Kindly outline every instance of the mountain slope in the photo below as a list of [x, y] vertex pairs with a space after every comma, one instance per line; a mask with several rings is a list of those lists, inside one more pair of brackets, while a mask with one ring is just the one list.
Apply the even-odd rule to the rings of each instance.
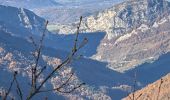
[[[30, 20], [28, 25], [32, 27], [27, 27], [27, 23], [25, 26], [25, 20], [20, 20], [18, 15], [20, 15], [20, 9], [14, 8], [15, 7], [0, 6], [0, 11], [2, 15], [0, 25], [3, 27], [0, 27], [0, 77], [2, 78], [0, 82], [0, 92], [2, 96], [8, 88], [11, 81], [12, 75], [16, 70], [18, 73], [18, 79], [21, 86], [23, 90], [24, 97], [28, 94], [30, 75], [31, 77], [31, 67], [34, 63], [34, 57], [31, 55], [35, 48], [34, 48], [33, 44], [28, 41], [27, 37], [29, 37], [31, 32], [36, 32], [36, 34], [31, 35], [37, 42], [40, 38], [40, 34], [44, 25], [45, 20], [37, 16], [33, 13], [25, 9], [23, 9], [27, 16], [21, 17], [21, 18], [25, 19], [25, 18]], [[61, 83], [62, 78], [67, 79], [68, 75], [72, 69], [75, 71], [74, 79], [70, 82], [71, 86], [77, 83], [82, 81], [86, 83], [86, 85], [77, 90], [70, 94], [53, 93], [44, 93], [37, 96], [32, 100], [38, 100], [42, 99], [47, 96], [49, 100], [61, 99], [65, 98], [71, 100], [74, 98], [78, 99], [88, 99], [93, 100], [100, 99], [111, 100], [111, 98], [116, 98], [116, 96], [114, 97], [112, 96], [114, 92], [118, 91], [123, 94], [117, 98], [123, 98], [121, 97], [125, 96], [125, 91], [121, 87], [117, 89], [111, 89], [115, 86], [119, 87], [121, 83], [122, 84], [129, 86], [132, 84], [132, 79], [122, 74], [123, 73], [116, 72], [105, 67], [108, 64], [91, 59], [82, 56], [79, 60], [77, 56], [73, 59], [76, 61], [63, 68], [59, 73], [61, 73], [61, 77], [55, 76], [50, 80], [48, 82], [44, 87], [44, 89], [58, 86], [58, 83]], [[73, 35], [68, 38], [64, 38], [62, 35], [60, 40], [59, 35], [53, 35], [49, 32], [44, 42], [49, 42], [44, 44], [43, 50], [41, 58], [41, 62], [39, 66], [40, 68], [44, 65], [48, 66], [47, 70], [43, 73], [42, 77], [38, 80], [41, 82], [47, 74], [63, 60], [70, 52], [63, 50], [65, 44], [68, 44], [69, 48], [72, 47], [67, 43], [67, 39], [70, 41], [74, 40]], [[95, 48], [88, 54], [90, 55], [94, 53], [97, 46], [104, 34], [98, 37], [99, 39], [95, 41], [97, 43], [91, 44]], [[17, 95], [15, 86], [9, 96], [16, 98], [14, 99], [20, 99], [15, 96]], [[51, 43], [59, 40], [59, 45], [58, 47], [62, 46], [61, 50], [57, 49], [56, 43]], [[83, 39], [85, 37], [82, 35], [88, 35], [89, 38], [91, 34], [80, 34], [80, 39]], [[93, 35], [89, 42], [92, 43], [96, 36]], [[14, 17], [10, 19], [9, 15], [5, 12], [11, 12], [10, 15]], [[85, 50], [89, 50], [91, 46], [86, 46], [89, 48]], [[4, 80], [4, 77], [8, 78]], [[37, 26], [40, 25], [40, 27]], [[90, 74], [93, 73], [93, 75]]]
[[[169, 35], [170, 14], [169, 16], [170, 8], [170, 2], [163, 0], [129, 0], [112, 7], [111, 8], [92, 16], [90, 16], [85, 19], [81, 28], [83, 32], [95, 32], [97, 31], [102, 32], [106, 32], [105, 36], [98, 47], [97, 53], [91, 57], [100, 61], [108, 62], [110, 68], [118, 71], [123, 72], [126, 70], [133, 68], [145, 62], [150, 61], [157, 59], [160, 55], [164, 54], [170, 51], [169, 40], [170, 36]], [[63, 33], [73, 33], [77, 30], [73, 27], [77, 24], [75, 22], [74, 24], [61, 26], [56, 32]]]
[[[109, 34], [110, 33], [114, 35], [119, 35], [124, 34], [131, 31], [135, 28], [139, 27], [142, 24], [151, 25], [156, 21], [160, 19], [165, 15], [163, 14], [168, 14], [169, 10], [169, 4], [167, 1], [163, 0], [153, 0], [155, 1], [149, 0], [130, 0], [132, 1], [127, 1], [119, 4], [96, 15], [97, 16], [92, 16], [88, 18], [87, 19], [86, 21], [87, 29], [101, 31], [105, 31]], [[99, 22], [102, 21], [102, 23]], [[120, 32], [122, 33], [119, 33]]]
[[[151, 84], [150, 84], [144, 88], [135, 92], [135, 98], [138, 98], [138, 100], [146, 100], [150, 99], [157, 100], [155, 99], [162, 100], [169, 100], [170, 96], [170, 74], [168, 74], [162, 78]], [[129, 96], [129, 97], [124, 98], [123, 100], [131, 100], [130, 97], [132, 98], [133, 97], [131, 93]]]
[[[130, 92], [133, 86], [133, 72], [139, 69], [138, 89], [156, 80], [164, 74], [169, 72], [169, 68], [165, 67], [160, 67], [159, 65], [169, 64], [169, 60], [166, 58], [159, 57], [164, 54], [169, 57], [168, 53], [170, 50], [170, 34], [169, 30], [170, 26], [169, 19], [170, 21], [169, 12], [169, 3], [161, 0], [130, 0], [122, 3], [96, 15], [91, 16], [84, 20], [80, 31], [85, 33], [80, 35], [79, 42], [85, 38], [88, 38], [89, 42], [85, 47], [81, 49], [77, 56], [74, 59], [75, 61], [62, 69], [61, 74], [62, 78], [67, 76], [62, 76], [68, 74], [72, 68], [75, 72], [74, 79], [71, 84], [82, 81], [88, 84], [87, 85], [68, 95], [64, 94], [59, 94], [59, 96], [54, 93], [45, 94], [40, 97], [42, 98], [46, 95], [51, 97], [50, 100], [54, 97], [63, 99], [62, 96], [67, 99], [88, 99], [93, 100], [100, 99], [109, 100], [114, 99], [118, 100], [127, 95], [127, 91]], [[27, 38], [31, 36], [38, 41], [40, 37], [40, 34], [44, 28], [45, 20], [37, 16], [33, 13], [25, 9], [20, 9], [12, 7], [2, 6], [0, 9], [2, 15], [1, 19], [0, 28], [0, 65], [2, 69], [2, 78], [7, 75], [11, 75], [12, 71], [18, 71], [21, 76], [19, 80], [29, 79], [30, 74], [28, 65], [32, 64], [33, 58], [31, 55], [34, 49]], [[45, 75], [64, 59], [69, 53], [74, 42], [75, 34], [68, 35], [52, 34], [48, 31], [44, 42], [44, 46], [42, 56], [42, 65], [47, 64], [49, 68], [46, 72], [42, 73]], [[47, 85], [46, 88], [59, 86], [57, 85], [61, 82], [59, 77], [55, 76], [48, 82], [51, 86]], [[77, 23], [74, 23], [73, 26], [61, 26], [62, 29], [58, 32], [75, 32]], [[11, 79], [0, 81], [0, 85], [2, 85], [2, 91], [8, 87], [8, 83]], [[134, 13], [136, 9], [140, 11], [139, 16]], [[145, 64], [142, 66], [141, 64], [149, 61], [149, 65]], [[147, 78], [143, 73], [149, 73]], [[6, 12], [11, 12], [9, 17]], [[16, 95], [14, 90], [12, 95]], [[144, 17], [144, 19], [142, 19], [138, 16]], [[140, 10], [136, 8], [140, 6]], [[118, 20], [114, 23], [114, 19]], [[152, 15], [147, 14], [152, 12]], [[22, 86], [25, 87], [26, 83]], [[160, 60], [157, 61], [158, 57]]]
[[19, 9], [14, 7], [4, 6], [1, 5], [0, 8], [0, 14], [1, 12], [0, 20], [1, 30], [2, 30], [13, 35], [19, 36], [22, 37], [28, 36], [35, 35], [40, 36], [40, 35], [45, 27], [45, 20], [36, 15], [32, 12], [28, 10], [21, 8]]
[[[83, 30], [86, 31], [103, 31], [107, 32], [109, 36], [113, 35], [115, 36], [127, 33], [128, 32], [133, 30], [133, 28], [136, 28], [143, 24], [151, 25], [160, 18], [169, 12], [169, 4], [167, 1], [163, 0], [154, 0], [156, 1], [148, 0], [129, 0], [122, 3], [115, 5], [112, 7], [110, 7], [110, 8], [98, 13], [95, 15], [90, 16], [85, 19]], [[69, 33], [67, 30], [63, 33]]]

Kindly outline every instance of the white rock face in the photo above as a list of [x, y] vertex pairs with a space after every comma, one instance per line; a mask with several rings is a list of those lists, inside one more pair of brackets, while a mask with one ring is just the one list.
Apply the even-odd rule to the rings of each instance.
[[[109, 65], [108, 65], [111, 69], [123, 72], [124, 71], [133, 68], [147, 61], [151, 61], [157, 59], [162, 53], [166, 53], [170, 51], [168, 46], [163, 46], [164, 50], [160, 50], [160, 46], [167, 43], [168, 41], [165, 42], [162, 38], [161, 34], [166, 34], [166, 39], [164, 38], [166, 41], [169, 37], [168, 33], [169, 21], [169, 16], [168, 12], [170, 12], [170, 7], [168, 2], [164, 0], [158, 0], [154, 1], [148, 0], [131, 0], [133, 1], [128, 1], [115, 6], [100, 13], [98, 15], [89, 17], [91, 20], [86, 21], [83, 23], [88, 23], [92, 24], [89, 29], [88, 24], [86, 25], [88, 32], [91, 28], [92, 31], [102, 31], [107, 33], [105, 38], [102, 41], [98, 48], [98, 53], [92, 57], [98, 60], [100, 56], [100, 61], [109, 62]], [[96, 24], [96, 23], [99, 19], [100, 20], [101, 24], [101, 25]], [[107, 17], [104, 15], [109, 15], [112, 17]], [[152, 42], [153, 47], [152, 45], [151, 47], [151, 40], [155, 42]], [[110, 10], [113, 14], [114, 15], [110, 14]], [[110, 43], [111, 45], [106, 45]], [[103, 19], [101, 22], [100, 18], [101, 19]], [[92, 26], [95, 25], [97, 26]]]
[[[83, 22], [82, 28], [83, 32], [94, 32], [99, 31], [106, 32], [108, 36], [108, 39], [111, 39], [115, 37], [120, 36], [123, 34], [129, 33], [129, 31], [131, 31], [136, 28], [141, 26], [142, 29], [143, 27], [142, 31], [144, 31], [151, 25], [153, 25], [156, 20], [161, 17], [164, 16], [165, 10], [169, 11], [168, 2], [163, 0], [162, 1], [158, 0], [157, 1], [157, 2], [146, 0], [134, 0], [130, 1], [124, 2], [113, 7], [109, 9], [104, 10], [103, 12], [99, 12], [98, 14], [87, 17]], [[74, 32], [72, 30], [76, 31], [73, 24], [71, 25], [60, 27], [59, 32], [60, 33], [70, 33]], [[162, 20], [160, 23], [160, 24], [165, 22], [167, 20]], [[151, 9], [156, 10], [152, 12]], [[160, 6], [164, 5], [163, 6], [163, 7]], [[145, 26], [145, 30], [144, 28]]]
[[121, 36], [116, 40], [115, 44], [117, 44], [122, 41], [129, 39], [131, 36], [136, 34], [138, 33], [134, 30], [130, 33], [128, 33], [122, 36]]

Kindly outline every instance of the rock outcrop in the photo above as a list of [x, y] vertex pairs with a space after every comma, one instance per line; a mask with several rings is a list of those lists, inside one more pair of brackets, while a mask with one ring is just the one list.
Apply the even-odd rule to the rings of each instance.
[[[162, 18], [165, 14], [169, 13], [170, 8], [169, 7], [169, 2], [168, 2], [164, 0], [128, 0], [128, 1], [121, 3], [103, 11], [98, 13], [98, 14], [87, 17], [83, 23], [85, 24], [82, 27], [83, 31], [85, 32], [94, 31], [92, 32], [101, 31], [106, 32], [111, 36], [111, 35], [114, 36], [125, 34], [128, 32], [132, 31], [135, 28], [140, 27], [141, 24], [144, 24], [151, 25], [156, 21]], [[73, 30], [68, 30], [66, 29], [68, 28], [63, 28], [62, 30], [61, 28], [61, 33], [71, 33], [75, 31]], [[67, 26], [62, 25], [65, 27]], [[71, 27], [70, 25], [70, 28], [67, 29], [70, 29]], [[71, 25], [74, 26], [74, 25], [75, 24]], [[107, 37], [110, 38], [112, 38], [111, 37]]]

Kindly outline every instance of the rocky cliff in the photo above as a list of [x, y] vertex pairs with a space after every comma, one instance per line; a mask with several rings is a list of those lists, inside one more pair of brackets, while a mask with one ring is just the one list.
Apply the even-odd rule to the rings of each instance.
[[103, 31], [107, 32], [109, 36], [107, 37], [110, 39], [113, 37], [122, 35], [132, 31], [133, 30], [139, 27], [143, 24], [150, 26], [154, 24], [154, 22], [161, 19], [165, 14], [169, 13], [169, 3], [163, 0], [130, 0], [125, 2], [124, 2], [117, 5], [111, 8], [97, 14], [98, 15], [88, 17], [85, 22], [85, 28], [90, 31]]
[[[170, 15], [169, 17], [170, 9], [170, 2], [163, 0], [128, 0], [128, 1], [121, 3], [92, 16], [90, 16], [85, 19], [81, 28], [83, 32], [106, 32], [105, 38], [103, 39], [98, 47], [97, 53], [92, 58], [109, 63], [109, 67], [115, 70], [122, 72], [129, 69], [133, 68], [138, 65], [144, 62], [151, 61], [157, 59], [161, 55], [170, 51], [169, 41], [170, 37], [169, 29], [169, 25]], [[74, 28], [76, 24], [70, 25], [64, 25], [60, 27], [59, 33], [73, 33], [77, 30]]]
[[[110, 35], [115, 35], [113, 36], [121, 35], [133, 30], [135, 28], [140, 27], [141, 24], [144, 24], [151, 25], [156, 21], [160, 19], [166, 14], [169, 12], [169, 4], [167, 1], [163, 0], [128, 0], [128, 1], [121, 3], [103, 11], [98, 13], [98, 14], [87, 17], [84, 22], [83, 28], [84, 32], [91, 31], [102, 31], [106, 32]], [[66, 29], [61, 29], [61, 34], [63, 30], [63, 33], [70, 33], [75, 32]], [[73, 25], [74, 27], [74, 24]]]

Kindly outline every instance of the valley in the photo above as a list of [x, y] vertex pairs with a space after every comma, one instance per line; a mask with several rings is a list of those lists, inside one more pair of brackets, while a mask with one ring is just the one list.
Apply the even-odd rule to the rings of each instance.
[[[18, 79], [21, 85], [23, 97], [27, 97], [30, 85], [29, 80], [31, 80], [31, 68], [35, 63], [34, 57], [32, 54], [35, 50], [35, 45], [30, 38], [34, 40], [34, 42], [38, 43], [40, 42], [44, 31], [45, 33], [45, 37], [43, 41], [43, 45], [38, 68], [41, 69], [44, 65], [48, 67], [42, 74], [38, 81], [40, 83], [44, 80], [45, 76], [57, 66], [61, 64], [73, 50], [76, 34], [79, 16], [84, 16], [80, 28], [80, 33], [78, 37], [77, 44], [81, 46], [84, 40], [87, 39], [87, 44], [80, 49], [72, 59], [74, 60], [64, 66], [44, 85], [43, 89], [54, 88], [66, 80], [71, 73], [74, 72], [73, 78], [70, 81], [69, 86], [65, 89], [68, 89], [84, 81], [85, 85], [68, 94], [58, 92], [58, 91], [39, 94], [32, 100], [40, 100], [46, 97], [50, 100], [56, 100], [56, 98], [60, 100], [132, 100], [127, 97], [128, 95], [132, 96], [134, 93], [141, 96], [140, 100], [146, 100], [149, 98], [146, 98], [147, 93], [154, 98], [153, 93], [158, 92], [155, 88], [159, 86], [159, 82], [163, 76], [164, 82], [162, 88], [163, 89], [167, 88], [166, 92], [160, 92], [160, 100], [168, 100], [166, 96], [170, 93], [168, 89], [169, 89], [170, 57], [170, 2], [163, 0], [129, 0], [125, 1], [103, 0], [96, 1], [96, 0], [89, 1], [84, 0], [80, 1], [61, 0], [57, 1], [53, 0], [47, 0], [38, 6], [37, 5], [43, 1], [39, 0], [35, 1], [31, 0], [27, 1], [14, 0], [15, 1], [0, 0], [0, 62], [0, 99], [4, 95], [8, 88], [12, 79], [13, 72], [18, 71]], [[14, 98], [14, 100], [18, 100], [16, 88], [12, 88], [11, 92], [8, 99]], [[47, 31], [45, 24], [48, 19], [50, 24], [47, 27]], [[26, 5], [26, 2], [30, 4], [31, 6]], [[18, 6], [19, 1], [22, 3]], [[18, 7], [24, 7], [22, 8], [16, 8]]]

